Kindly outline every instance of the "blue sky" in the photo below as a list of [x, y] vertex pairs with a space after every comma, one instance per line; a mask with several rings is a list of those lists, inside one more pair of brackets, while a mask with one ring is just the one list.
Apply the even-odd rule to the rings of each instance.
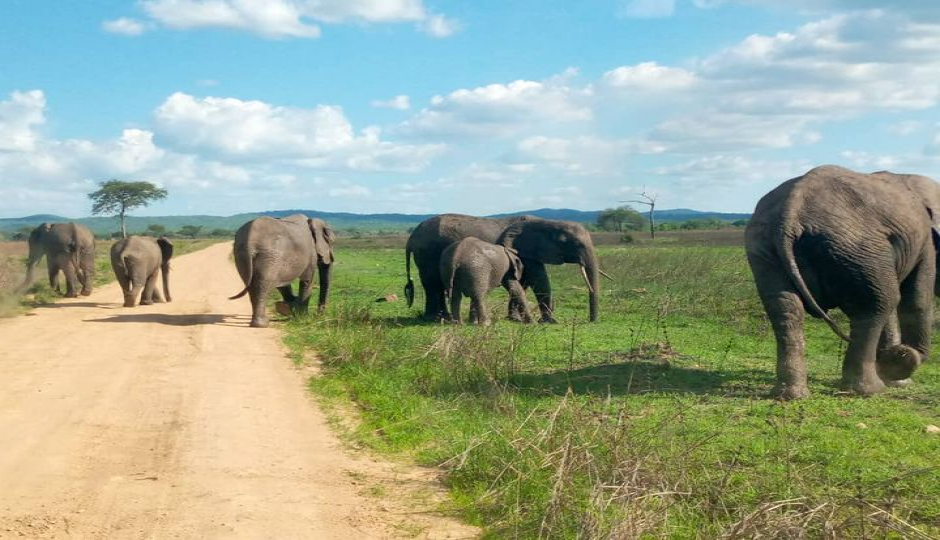
[[0, 18], [0, 218], [48, 212], [77, 218], [91, 212], [86, 194], [106, 179], [149, 180], [168, 188], [169, 198], [136, 214], [230, 214], [254, 210], [304, 208], [332, 211], [433, 213], [450, 211], [481, 214], [546, 207], [600, 209], [646, 192], [657, 196], [659, 207], [748, 212], [764, 192], [818, 164], [833, 163], [864, 171], [888, 169], [940, 177], [940, 2], [929, 0], [517, 0], [163, 0], [71, 2], [52, 0], [5, 0]]

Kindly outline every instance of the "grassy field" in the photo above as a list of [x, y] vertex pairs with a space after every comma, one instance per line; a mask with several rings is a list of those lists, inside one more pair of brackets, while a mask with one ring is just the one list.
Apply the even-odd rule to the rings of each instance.
[[[0, 316], [9, 316], [18, 314], [31, 307], [53, 302], [61, 296], [49, 287], [45, 259], [40, 262], [33, 285], [21, 297], [12, 293], [25, 277], [28, 248], [26, 241], [11, 242], [0, 242]], [[110, 263], [110, 251], [113, 241], [97, 240], [96, 245], [96, 263], [95, 286], [102, 285], [115, 280]], [[192, 240], [174, 239], [174, 257], [200, 249], [223, 240], [217, 239], [196, 239]], [[60, 274], [60, 287], [65, 288], [64, 275]]]
[[[587, 293], [576, 267], [551, 267], [559, 325], [521, 325], [502, 320], [488, 328], [419, 323], [402, 301], [377, 303], [377, 298], [402, 292], [404, 269], [401, 237], [342, 241], [338, 247], [333, 294], [326, 314], [287, 323], [287, 340], [299, 359], [315, 354], [323, 363], [323, 374], [310, 384], [339, 420], [354, 402], [357, 422], [339, 421], [352, 441], [392, 456], [440, 468], [452, 496], [451, 510], [484, 527], [490, 537], [681, 538], [931, 538], [940, 536], [940, 435], [928, 433], [928, 425], [940, 425], [940, 368], [929, 362], [915, 376], [916, 385], [867, 399], [841, 395], [837, 388], [843, 345], [823, 323], [807, 322], [807, 351], [813, 398], [785, 404], [768, 398], [774, 379], [774, 339], [759, 303], [740, 243], [740, 231], [665, 234], [654, 244], [640, 239], [624, 247], [614, 237], [597, 239], [603, 267], [615, 280], [604, 282], [600, 322], [587, 324]], [[504, 316], [505, 296], [501, 290], [490, 296], [490, 307]]]

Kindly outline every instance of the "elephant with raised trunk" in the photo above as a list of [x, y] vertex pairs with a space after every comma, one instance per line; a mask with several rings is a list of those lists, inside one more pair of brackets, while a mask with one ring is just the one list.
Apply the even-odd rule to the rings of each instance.
[[[920, 364], [928, 358], [932, 328], [933, 296], [940, 289], [936, 277], [940, 214], [940, 185], [927, 177], [883, 172], [864, 174], [831, 165], [814, 168], [802, 176], [788, 180], [760, 200], [746, 230], [746, 251], [760, 297], [772, 325], [777, 344], [777, 384], [774, 392], [782, 399], [802, 398], [809, 394], [804, 356], [803, 312], [824, 320], [848, 345], [842, 368], [842, 387], [862, 395], [876, 394], [888, 385], [903, 385]], [[826, 312], [838, 306], [849, 318], [850, 332], [846, 335]]]
[[[173, 244], [164, 237], [158, 239], [133, 235], [115, 242], [110, 251], [112, 268], [123, 292], [125, 307], [135, 307], [139, 295], [139, 304], [145, 305], [172, 300], [169, 288], [169, 266], [173, 253]], [[159, 290], [157, 284], [158, 273], [162, 274], [163, 296]]]
[[[311, 294], [311, 285], [314, 271], [319, 270], [319, 293], [318, 310], [322, 311], [326, 305], [331, 279], [331, 270], [334, 259], [333, 243], [335, 234], [325, 221], [297, 214], [283, 218], [260, 217], [245, 224], [236, 232], [234, 246], [234, 258], [237, 269], [245, 285], [243, 290], [230, 299], [237, 299], [249, 293], [253, 313], [250, 325], [254, 327], [267, 327], [269, 322], [264, 305], [271, 290], [277, 287], [291, 313], [306, 313]], [[291, 282], [298, 277], [300, 281], [298, 295], [293, 294]]]
[[462, 296], [470, 297], [470, 321], [475, 324], [489, 325], [489, 316], [484, 300], [487, 293], [501, 285], [506, 289], [512, 299], [519, 307], [519, 313], [523, 322], [531, 322], [525, 299], [525, 293], [519, 281], [522, 277], [523, 265], [516, 250], [503, 246], [485, 242], [474, 237], [467, 237], [445, 248], [442, 254], [440, 264], [441, 277], [445, 287], [445, 298], [449, 302], [451, 321], [461, 323], [460, 308]]
[[64, 273], [66, 284], [65, 297], [77, 297], [81, 285], [80, 294], [87, 296], [92, 293], [95, 270], [95, 243], [94, 236], [88, 228], [79, 223], [43, 223], [30, 232], [28, 241], [29, 249], [26, 277], [18, 289], [21, 294], [35, 280], [35, 271], [42, 257], [46, 257], [49, 282], [53, 289], [61, 293], [58, 278], [60, 272]]
[[[439, 267], [441, 254], [447, 246], [471, 235], [485, 242], [500, 244], [516, 250], [523, 263], [524, 271], [520, 282], [524, 288], [533, 287], [543, 322], [555, 322], [551, 284], [544, 264], [576, 263], [580, 265], [589, 293], [589, 320], [595, 321], [598, 315], [599, 267], [591, 236], [582, 225], [572, 222], [543, 219], [531, 216], [507, 218], [485, 218], [456, 214], [444, 214], [427, 219], [418, 225], [410, 235], [406, 245], [406, 267], [407, 281], [405, 292], [409, 307], [414, 301], [414, 284], [411, 277], [411, 259], [413, 255], [425, 294], [424, 318], [431, 320], [449, 319]], [[510, 302], [510, 318], [521, 318], [520, 306], [515, 302]]]

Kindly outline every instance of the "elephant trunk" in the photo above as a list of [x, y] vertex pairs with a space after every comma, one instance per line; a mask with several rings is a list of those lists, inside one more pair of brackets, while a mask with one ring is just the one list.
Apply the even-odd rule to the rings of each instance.
[[582, 257], [581, 262], [581, 270], [587, 286], [589, 294], [589, 321], [594, 322], [598, 319], [599, 305], [599, 293], [600, 289], [599, 276], [600, 271], [597, 257], [593, 250], [587, 250]]
[[27, 264], [27, 272], [23, 282], [21, 284], [16, 290], [17, 295], [25, 292], [28, 287], [34, 282], [36, 270], [44, 254], [40, 247], [31, 245], [30, 247]]

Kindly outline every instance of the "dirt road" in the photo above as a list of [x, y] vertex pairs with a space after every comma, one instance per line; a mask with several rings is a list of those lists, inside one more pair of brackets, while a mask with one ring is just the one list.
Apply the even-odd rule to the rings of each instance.
[[[116, 283], [99, 289], [89, 298], [71, 299], [14, 319], [0, 320], [0, 537], [59, 538], [302, 538], [469, 537], [473, 530], [400, 504], [415, 488], [414, 477], [393, 467], [346, 454], [304, 389], [304, 377], [285, 357], [277, 329], [248, 329], [249, 302], [226, 300], [243, 287], [229, 261], [230, 244], [219, 244], [174, 260], [171, 276], [172, 303], [124, 309]], [[368, 495], [368, 491], [387, 493], [388, 501]]]

